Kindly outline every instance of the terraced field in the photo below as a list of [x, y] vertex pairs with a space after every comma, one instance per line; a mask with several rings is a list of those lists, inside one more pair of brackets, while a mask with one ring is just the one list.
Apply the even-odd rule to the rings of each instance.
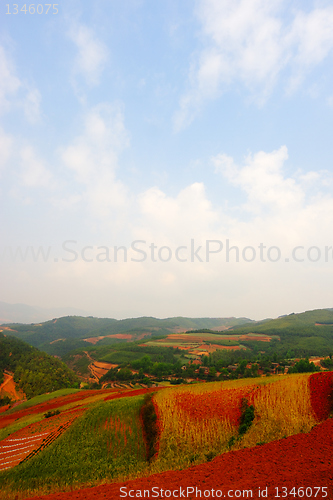
[[[62, 393], [57, 397], [51, 394], [38, 397], [34, 406], [32, 400], [0, 415], [0, 480], [1, 500], [19, 500], [38, 494], [61, 490], [67, 493], [56, 493], [49, 498], [89, 499], [95, 490], [94, 498], [119, 498], [119, 485], [117, 496], [113, 486], [75, 493], [73, 489], [114, 481], [135, 480], [132, 486], [149, 484], [143, 477], [152, 477], [151, 484], [187, 484], [195, 479], [191, 471], [197, 467], [198, 475], [194, 484], [203, 484], [206, 472], [210, 482], [225, 488], [224, 475], [219, 468], [234, 460], [238, 471], [258, 467], [249, 457], [262, 454], [274, 465], [277, 456], [283, 456], [284, 443], [301, 447], [301, 440], [313, 447], [305, 453], [313, 457], [311, 464], [313, 471], [320, 467], [314, 438], [305, 436], [314, 435], [318, 424], [333, 422], [328, 418], [333, 412], [333, 372], [322, 372], [313, 374], [301, 374], [188, 385], [167, 388], [135, 389], [116, 389]], [[143, 407], [151, 397], [155, 412], [142, 413]], [[329, 439], [322, 448], [333, 455], [333, 440]], [[45, 413], [59, 409], [59, 414], [45, 418]], [[149, 434], [154, 425], [157, 429], [156, 438]], [[249, 408], [251, 415], [250, 421], [243, 420]], [[303, 451], [296, 448], [291, 461]], [[257, 484], [247, 474], [248, 485]], [[279, 481], [278, 466], [275, 470], [275, 480]], [[318, 442], [323, 439], [323, 433], [317, 434]], [[148, 454], [152, 444], [154, 449], [153, 455]], [[192, 467], [181, 473], [176, 470]], [[258, 472], [258, 477], [268, 478]], [[325, 471], [323, 482], [328, 477]], [[294, 470], [300, 472], [295, 463]], [[212, 461], [212, 465], [202, 463]], [[238, 484], [234, 475], [234, 484]]]
[[149, 346], [172, 347], [180, 349], [191, 355], [198, 356], [213, 352], [219, 349], [230, 350], [235, 350], [246, 349], [240, 342], [245, 341], [270, 342], [274, 338], [279, 340], [279, 336], [270, 336], [263, 334], [250, 333], [238, 335], [222, 334], [215, 334], [207, 332], [195, 332], [191, 333], [176, 333], [168, 335], [167, 337], [159, 340], [151, 340], [141, 345]]
[[45, 433], [37, 434], [32, 436], [19, 438], [8, 438], [4, 440], [0, 443], [0, 471], [13, 467], [17, 465], [24, 459], [34, 450], [40, 446], [43, 441], [50, 433], [44, 432]]

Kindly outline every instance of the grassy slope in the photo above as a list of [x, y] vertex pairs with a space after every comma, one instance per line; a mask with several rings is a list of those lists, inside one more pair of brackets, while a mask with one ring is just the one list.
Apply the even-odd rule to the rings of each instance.
[[102, 481], [137, 476], [147, 468], [146, 459], [146, 451], [140, 423], [139, 415], [143, 400], [143, 395], [106, 402], [97, 403], [80, 418], [76, 420], [69, 430], [47, 448], [28, 461], [12, 469], [0, 473], [0, 488], [3, 492], [10, 491], [30, 491], [35, 490], [46, 492], [57, 489], [63, 489], [84, 484], [95, 484]]
[[34, 397], [29, 400], [22, 403], [6, 411], [6, 415], [8, 415], [34, 406], [51, 400], [62, 396], [66, 396], [73, 393], [80, 392], [80, 389], [66, 388], [67, 389], [62, 389], [55, 391], [51, 393], [39, 395]]
[[[282, 340], [273, 342], [270, 346], [266, 346], [267, 352], [275, 350], [283, 352], [285, 355], [288, 351], [298, 356], [327, 355], [333, 352], [333, 311], [329, 310], [315, 310], [297, 314], [293, 314], [279, 318], [251, 324], [234, 327], [230, 333], [238, 334], [245, 333], [264, 333], [268, 335], [278, 335]], [[246, 343], [250, 348], [252, 343]]]
[[42, 421], [46, 418], [44, 416], [47, 408], [40, 408], [38, 413], [33, 413], [35, 406], [65, 396], [82, 391], [82, 397], [79, 401], [63, 400], [58, 402], [54, 402], [58, 405], [54, 406], [62, 412], [78, 406], [87, 407], [97, 401], [104, 399], [105, 394], [96, 391], [96, 394], [90, 395], [85, 391], [66, 389], [64, 390], [60, 390], [53, 393], [38, 396], [24, 403], [6, 411], [4, 417], [11, 415], [19, 415], [19, 412], [26, 409], [31, 408], [31, 414], [20, 416], [12, 423], [0, 429], [0, 440], [4, 439], [14, 433], [26, 427], [31, 424]]

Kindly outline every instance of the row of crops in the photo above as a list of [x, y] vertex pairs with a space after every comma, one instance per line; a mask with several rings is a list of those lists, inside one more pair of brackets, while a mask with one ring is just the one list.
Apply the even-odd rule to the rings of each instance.
[[5, 470], [17, 465], [31, 452], [38, 447], [48, 433], [47, 432], [39, 434], [33, 436], [16, 439], [7, 439], [2, 441], [0, 447], [0, 470]]
[[[181, 388], [163, 391], [157, 394], [155, 398], [160, 414], [161, 435], [158, 459], [156, 463], [157, 469], [172, 464], [172, 468], [178, 468], [201, 462], [227, 451], [254, 446], [302, 432], [308, 432], [317, 423], [311, 404], [309, 374], [284, 377], [267, 378], [253, 379], [253, 383], [243, 380], [226, 382], [221, 385], [217, 383], [196, 386], [186, 391]], [[254, 407], [255, 418], [245, 434], [239, 434], [242, 401]]]
[[[328, 417], [332, 409], [332, 372], [312, 374], [292, 375], [201, 384], [172, 387], [156, 392], [153, 397], [153, 404], [157, 412], [158, 442], [154, 448], [159, 450], [152, 459], [148, 460], [149, 444], [146, 439], [149, 433], [143, 431], [142, 409], [145, 399], [144, 395], [93, 403], [91, 407], [72, 424], [67, 431], [48, 447], [29, 460], [12, 469], [0, 473], [0, 488], [5, 498], [12, 499], [16, 492], [47, 493], [54, 491], [149, 475], [156, 472], [184, 467], [209, 460], [222, 453], [246, 447], [251, 447], [302, 432], [309, 432], [314, 425]], [[246, 422], [246, 413], [251, 416]]]

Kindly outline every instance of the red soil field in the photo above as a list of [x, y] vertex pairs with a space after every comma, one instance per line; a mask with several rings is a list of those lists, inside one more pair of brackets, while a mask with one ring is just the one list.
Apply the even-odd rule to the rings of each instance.
[[240, 402], [243, 397], [247, 396], [252, 388], [250, 385], [245, 387], [235, 388], [223, 392], [219, 391], [209, 392], [201, 394], [197, 394], [189, 392], [183, 392], [175, 395], [178, 406], [184, 410], [191, 418], [200, 419], [207, 417], [222, 417], [220, 416], [228, 417], [233, 426], [239, 425], [241, 415]]
[[321, 372], [312, 374], [309, 379], [310, 386], [311, 404], [316, 417], [318, 421], [321, 421], [328, 418], [333, 407], [333, 372]]
[[0, 413], [2, 413], [8, 410], [6, 409], [9, 409], [10, 405], [5, 405], [7, 406], [0, 407]]
[[[109, 500], [125, 498], [124, 491], [134, 490], [133, 497], [140, 490], [149, 490], [152, 499], [152, 488], [174, 491], [179, 492], [179, 488], [196, 487], [203, 493], [201, 497], [205, 498], [205, 491], [210, 491], [210, 497], [206, 492], [206, 498], [218, 498], [211, 490], [222, 490], [222, 494], [227, 496], [229, 490], [252, 490], [252, 498], [257, 499], [263, 497], [258, 495], [258, 489], [268, 488], [268, 498], [278, 498], [276, 487], [280, 498], [294, 499], [298, 497], [288, 493], [294, 488], [307, 487], [308, 497], [315, 499], [315, 487], [327, 488], [327, 496], [322, 489], [317, 493], [316, 498], [322, 498], [333, 499], [333, 419], [329, 419], [314, 427], [310, 434], [299, 434], [274, 442], [252, 448], [235, 451], [216, 457], [213, 461], [181, 471], [170, 471], [144, 478], [122, 483], [117, 483], [69, 492], [34, 497], [34, 500]], [[184, 498], [201, 498], [192, 493]], [[164, 493], [154, 498], [167, 498]], [[120, 487], [124, 488], [121, 495]]]
[[112, 368], [115, 368], [119, 366], [116, 364], [106, 363], [95, 361], [93, 361], [88, 367], [94, 380], [97, 381], [104, 375]]
[[4, 414], [0, 416], [0, 428], [4, 428], [12, 423], [16, 420], [25, 416], [39, 413], [43, 413], [51, 410], [56, 409], [71, 403], [83, 400], [91, 396], [103, 393], [106, 395], [119, 391], [116, 389], [109, 389], [107, 390], [87, 390], [61, 397], [52, 399], [51, 400], [23, 410], [19, 411], [19, 410], [9, 415]]
[[3, 396], [9, 396], [12, 400], [17, 401], [19, 401], [25, 399], [25, 395], [21, 390], [17, 390], [16, 385], [13, 379], [13, 376], [8, 374], [9, 373], [4, 373], [4, 381], [2, 385], [0, 387], [0, 395]]
[[0, 442], [0, 471], [13, 467], [17, 465], [31, 452], [40, 446], [42, 442], [46, 437], [49, 433], [45, 431], [44, 433], [36, 434], [33, 436], [17, 438], [12, 438], [12, 436]]
[[[188, 351], [190, 354], [201, 355], [216, 351], [217, 349], [232, 350], [239, 350], [243, 348], [238, 345], [231, 346], [227, 345], [225, 346], [211, 343], [209, 344], [201, 344], [207, 340], [212, 343], [212, 334], [207, 334], [203, 333], [202, 335], [196, 334], [196, 335], [177, 333], [168, 335], [165, 339], [160, 339], [156, 341], [163, 343], [167, 342], [170, 346], [181, 350]], [[272, 337], [266, 336], [257, 336], [259, 335], [249, 334], [228, 336], [224, 335], [220, 338], [238, 341], [246, 340], [249, 341], [257, 341], [270, 342]], [[181, 341], [184, 345], [178, 345]], [[200, 344], [199, 348], [194, 346]], [[218, 336], [216, 336], [217, 340]]]
[[200, 348], [207, 352], [213, 352], [217, 350], [240, 350], [241, 348], [241, 347], [237, 345], [231, 346], [226, 346], [214, 344], [210, 344], [210, 345], [203, 344]]
[[131, 340], [135, 337], [136, 340], [139, 340], [148, 335], [151, 335], [151, 332], [147, 332], [137, 335], [136, 333], [135, 335], [131, 334], [112, 334], [104, 336], [93, 337], [82, 339], [87, 342], [95, 345], [98, 341], [103, 339], [106, 338], [113, 338], [126, 340], [130, 341]]
[[[0, 470], [15, 466], [31, 452], [39, 447], [43, 440], [62, 425], [72, 422], [74, 418], [83, 414], [88, 409], [81, 405], [62, 412], [58, 415], [40, 421], [29, 425], [22, 429], [12, 434], [7, 438], [0, 442]], [[29, 414], [38, 413], [64, 405], [64, 399], [66, 404], [70, 401], [73, 402], [75, 395], [68, 395], [70, 396], [57, 398], [50, 404], [44, 403], [32, 408], [29, 408], [20, 412], [16, 412], [12, 415], [5, 418], [0, 419], [0, 428], [4, 421], [8, 423], [9, 419], [15, 420], [22, 417], [28, 412]], [[128, 396], [135, 396], [149, 392], [156, 391], [156, 387], [150, 389], [128, 390], [122, 391], [116, 390], [110, 394], [111, 390], [105, 391], [101, 391], [108, 395], [103, 400], [117, 399]], [[83, 401], [92, 394], [101, 393], [100, 391], [86, 391], [78, 395], [78, 400]]]
[[[143, 498], [143, 491], [148, 490], [150, 494], [149, 498], [162, 498], [173, 497], [173, 490], [178, 496], [181, 487], [185, 493], [185, 498], [200, 498], [200, 494], [195, 495], [195, 487], [201, 491], [201, 498], [206, 498], [228, 497], [228, 491], [251, 490], [253, 499], [263, 498], [259, 491], [267, 488], [269, 498], [327, 498], [333, 500], [333, 419], [327, 418], [332, 408], [333, 372], [323, 372], [311, 375], [309, 379], [311, 396], [311, 404], [318, 421], [326, 420], [314, 427], [310, 433], [296, 435], [277, 441], [252, 448], [229, 452], [216, 458], [212, 461], [181, 471], [170, 471], [135, 480], [104, 485], [87, 489], [34, 497], [34, 500], [96, 500], [125, 498], [125, 492], [132, 490], [131, 496], [135, 498], [137, 491]], [[83, 399], [102, 391], [84, 391], [86, 392], [66, 396], [40, 405], [13, 414], [14, 420], [22, 413], [34, 413], [52, 409], [70, 401]], [[106, 390], [104, 400], [108, 400], [148, 393], [162, 388], [114, 391]], [[198, 417], [194, 399], [184, 393], [178, 402], [190, 413]], [[231, 406], [227, 408], [237, 422], [239, 416], [239, 408]], [[293, 488], [301, 488], [299, 496], [293, 494]], [[161, 492], [159, 496], [153, 495], [152, 487]], [[240, 388], [238, 396], [242, 397], [244, 388]], [[244, 498], [239, 494], [235, 494], [234, 498]], [[208, 398], [206, 410], [210, 411]], [[17, 432], [25, 434], [25, 429]], [[165, 496], [161, 491], [168, 490]], [[0, 427], [4, 417], [0, 418]], [[40, 432], [43, 428], [35, 428]], [[186, 495], [186, 488], [190, 489]], [[29, 431], [33, 433], [32, 427]]]
[[164, 389], [166, 388], [162, 386], [160, 387], [154, 387], [147, 389], [143, 388], [141, 389], [127, 390], [123, 390], [123, 392], [120, 392], [109, 396], [104, 398], [104, 402], [112, 399], [118, 399], [123, 397], [134, 396], [142, 395], [147, 393], [159, 391], [158, 390]]
[[9, 436], [10, 439], [16, 439], [20, 438], [34, 436], [32, 435], [47, 432], [51, 432], [55, 430], [60, 425], [65, 423], [72, 419], [75, 416], [80, 416], [86, 411], [86, 407], [79, 406], [69, 409], [71, 410], [64, 411], [59, 414], [54, 416], [29, 425], [17, 431]]
[[0, 470], [2, 470], [13, 467], [16, 465], [34, 450], [35, 450], [41, 445], [44, 440], [58, 429], [60, 425], [68, 425], [78, 416], [83, 414], [86, 409], [87, 408], [81, 407], [71, 409], [60, 413], [60, 414], [27, 426], [24, 428], [19, 430], [0, 442]]
[[116, 389], [94, 390], [87, 390], [53, 399], [47, 402], [36, 405], [37, 406], [30, 407], [20, 411], [19, 410], [7, 416], [4, 412], [0, 417], [0, 429], [5, 427], [11, 424], [15, 421], [25, 416], [35, 414], [42, 413], [62, 407], [70, 403], [82, 401], [92, 396], [104, 394], [105, 396], [104, 401], [123, 397], [140, 395], [148, 392], [152, 392], [160, 389], [164, 387], [145, 389], [138, 389], [134, 390], [130, 389]]

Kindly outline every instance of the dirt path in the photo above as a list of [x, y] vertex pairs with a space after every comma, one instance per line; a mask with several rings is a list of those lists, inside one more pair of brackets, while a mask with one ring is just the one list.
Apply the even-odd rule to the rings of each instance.
[[13, 379], [13, 376], [6, 373], [4, 373], [4, 381], [2, 385], [0, 387], [0, 395], [4, 396], [8, 396], [13, 400], [17, 401], [25, 399], [25, 395], [22, 391], [18, 390], [17, 392], [15, 383]]
[[91, 376], [90, 379], [97, 383], [99, 383], [99, 377], [94, 368], [94, 363], [95, 361], [86, 350], [84, 353], [91, 362], [88, 366], [88, 370], [89, 370]]

